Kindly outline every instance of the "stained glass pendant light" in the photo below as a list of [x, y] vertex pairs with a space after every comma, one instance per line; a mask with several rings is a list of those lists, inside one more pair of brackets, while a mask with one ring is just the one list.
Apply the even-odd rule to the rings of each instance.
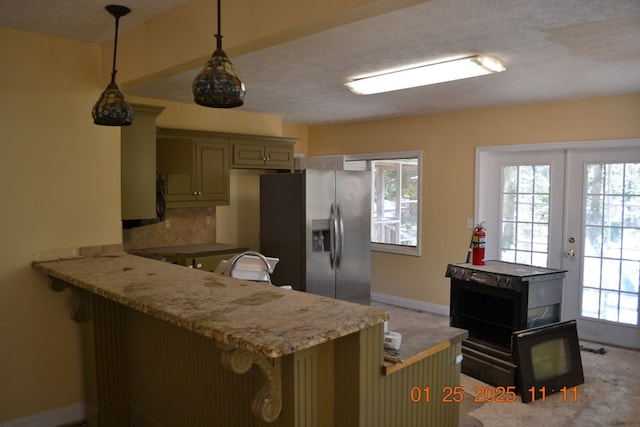
[[214, 108], [232, 108], [242, 106], [245, 93], [245, 87], [234, 67], [225, 53], [222, 49], [221, 20], [221, 11], [220, 0], [217, 1], [217, 25], [218, 27], [216, 36], [217, 44], [216, 50], [193, 81], [192, 88], [195, 103], [204, 106]]
[[94, 106], [92, 112], [92, 116], [94, 120], [94, 124], [110, 126], [127, 126], [132, 124], [133, 120], [133, 110], [130, 105], [125, 102], [124, 96], [120, 91], [115, 81], [116, 69], [116, 60], [119, 19], [130, 12], [130, 9], [124, 6], [116, 5], [108, 5], [104, 8], [115, 17], [115, 32], [112, 73], [110, 82]]

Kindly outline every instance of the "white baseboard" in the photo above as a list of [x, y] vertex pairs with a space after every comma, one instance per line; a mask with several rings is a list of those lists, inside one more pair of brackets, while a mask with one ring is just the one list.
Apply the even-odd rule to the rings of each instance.
[[449, 316], [450, 311], [448, 306], [440, 305], [417, 300], [409, 299], [386, 294], [374, 292], [371, 292], [371, 299], [373, 302], [377, 302], [414, 310], [424, 312], [436, 314], [445, 316]]
[[0, 427], [54, 427], [81, 421], [85, 419], [86, 410], [84, 401], [79, 403], [26, 417], [2, 423], [0, 423]]

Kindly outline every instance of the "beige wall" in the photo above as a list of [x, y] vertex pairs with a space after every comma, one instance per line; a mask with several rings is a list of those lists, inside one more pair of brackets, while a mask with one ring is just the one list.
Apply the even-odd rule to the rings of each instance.
[[449, 306], [449, 281], [443, 276], [449, 262], [464, 262], [471, 232], [466, 227], [466, 217], [473, 217], [474, 189], [474, 158], [476, 146], [571, 141], [583, 141], [640, 137], [640, 94], [633, 95], [481, 110], [447, 113], [368, 122], [310, 128], [308, 132], [308, 155], [390, 151], [421, 150], [423, 154], [422, 175], [422, 255], [418, 257], [404, 256], [373, 252], [372, 291]]

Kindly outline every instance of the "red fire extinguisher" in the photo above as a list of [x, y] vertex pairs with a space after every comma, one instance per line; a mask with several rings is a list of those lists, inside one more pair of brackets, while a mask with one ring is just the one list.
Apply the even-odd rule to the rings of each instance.
[[484, 223], [476, 225], [473, 233], [472, 240], [472, 265], [485, 265], [485, 238], [486, 234], [485, 232]]

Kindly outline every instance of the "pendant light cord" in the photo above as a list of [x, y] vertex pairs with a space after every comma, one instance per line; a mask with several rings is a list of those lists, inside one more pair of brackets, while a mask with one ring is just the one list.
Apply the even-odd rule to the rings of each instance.
[[221, 0], [218, 0], [217, 5], [217, 31], [218, 29], [216, 36], [217, 44], [216, 49], [218, 50], [222, 50], [222, 44], [221, 23]]
[[118, 36], [119, 20], [120, 16], [116, 16], [115, 23], [115, 33], [114, 44], [113, 61], [112, 66], [111, 83], [115, 83], [115, 76], [117, 72], [116, 69], [116, 60], [117, 48]]

